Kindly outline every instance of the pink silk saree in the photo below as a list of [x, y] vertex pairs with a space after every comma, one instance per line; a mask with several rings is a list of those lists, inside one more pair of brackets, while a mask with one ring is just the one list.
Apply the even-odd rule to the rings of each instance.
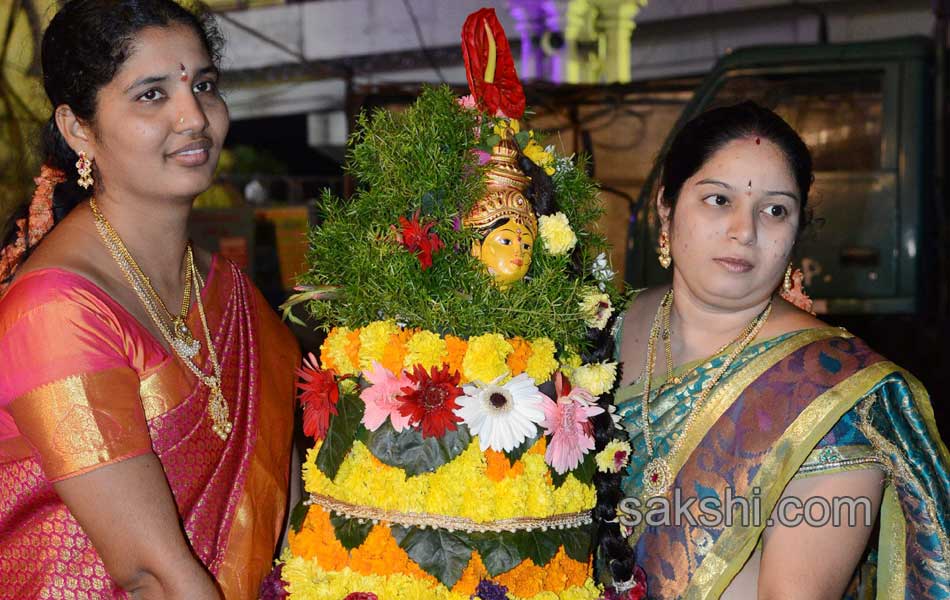
[[[293, 419], [294, 369], [299, 363], [297, 343], [239, 268], [216, 256], [202, 296], [212, 337], [222, 368], [223, 389], [234, 428], [226, 442], [214, 435], [206, 410], [208, 392], [176, 357], [172, 356], [118, 304], [87, 279], [60, 269], [42, 269], [22, 275], [0, 299], [0, 598], [67, 597], [85, 598], [126, 597], [107, 573], [93, 545], [54, 491], [53, 482], [152, 451], [160, 460], [176, 502], [184, 531], [195, 553], [215, 577], [227, 599], [255, 598], [261, 581], [268, 571], [285, 515]], [[202, 329], [194, 306], [188, 322], [193, 332]], [[204, 346], [195, 362], [209, 372]]]

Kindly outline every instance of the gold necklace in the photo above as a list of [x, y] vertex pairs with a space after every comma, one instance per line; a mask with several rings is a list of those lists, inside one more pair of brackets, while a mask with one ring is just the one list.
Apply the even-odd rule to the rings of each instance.
[[[673, 299], [672, 288], [664, 297], [658, 309], [650, 332], [644, 376], [646, 377], [642, 403], [641, 426], [643, 433], [647, 452], [651, 459], [644, 468], [643, 477], [643, 487], [648, 496], [664, 495], [672, 482], [672, 472], [668, 460], [663, 457], [656, 456], [649, 421], [649, 406], [655, 360], [656, 344], [660, 336], [661, 324], [669, 335], [669, 322]], [[768, 305], [744, 330], [735, 340], [724, 346], [723, 350], [734, 344], [734, 349], [726, 358], [722, 364], [702, 386], [699, 398], [692, 404], [685, 423], [669, 450], [668, 457], [677, 455], [700, 408], [706, 401], [712, 390], [732, 364], [756, 337], [764, 325], [771, 311], [772, 303], [771, 298]], [[671, 373], [672, 357], [668, 352], [668, 367]], [[668, 349], [671, 340], [667, 337]]]
[[117, 241], [117, 243], [109, 244], [110, 250], [115, 250], [120, 254], [123, 262], [130, 267], [136, 278], [143, 284], [144, 289], [161, 310], [170, 324], [169, 329], [173, 335], [169, 342], [179, 355], [183, 355], [190, 359], [197, 355], [200, 348], [200, 342], [194, 338], [187, 326], [187, 316], [190, 308], [192, 288], [192, 278], [190, 274], [190, 269], [193, 262], [193, 254], [186, 252], [186, 258], [182, 305], [178, 315], [173, 315], [168, 309], [152, 284], [150, 278], [143, 272], [126, 247], [114, 229], [98, 208], [97, 204], [93, 199], [89, 202], [97, 223], [97, 228], [103, 228], [106, 233], [104, 239]]
[[[225, 441], [232, 430], [227, 403], [221, 390], [221, 368], [215, 351], [200, 294], [196, 292], [195, 297], [208, 349], [208, 355], [214, 375], [207, 375], [192, 361], [201, 345], [196, 339], [193, 345], [185, 345], [177, 334], [175, 318], [162, 319], [161, 310], [164, 306], [159, 296], [130, 253], [121, 238], [101, 212], [94, 197], [89, 204], [101, 238], [159, 331], [188, 369], [192, 371], [200, 382], [209, 388], [208, 411], [212, 421], [212, 431]], [[201, 278], [195, 265], [192, 247], [188, 242], [185, 254], [185, 267], [187, 287], [201, 289]], [[166, 309], [164, 317], [171, 317]]]

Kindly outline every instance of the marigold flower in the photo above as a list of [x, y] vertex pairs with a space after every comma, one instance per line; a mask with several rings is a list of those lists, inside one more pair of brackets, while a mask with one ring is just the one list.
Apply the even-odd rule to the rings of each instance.
[[557, 256], [565, 254], [572, 250], [578, 241], [576, 235], [571, 227], [567, 218], [563, 213], [558, 212], [553, 215], [544, 215], [540, 217], [538, 221], [539, 227], [539, 232], [544, 248], [549, 254]]

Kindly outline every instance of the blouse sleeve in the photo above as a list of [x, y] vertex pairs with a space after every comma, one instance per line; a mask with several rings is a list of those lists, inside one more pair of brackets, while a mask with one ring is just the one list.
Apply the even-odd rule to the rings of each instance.
[[57, 272], [49, 275], [38, 272], [11, 287], [0, 303], [0, 352], [4, 365], [0, 373], [0, 429], [6, 424], [7, 434], [20, 434], [35, 452], [49, 481], [60, 480], [151, 451], [151, 443], [139, 391], [140, 377], [131, 365], [119, 320], [104, 293], [82, 278]]
[[842, 416], [829, 433], [825, 435], [807, 458], [793, 478], [798, 479], [814, 475], [872, 468], [882, 468], [881, 458], [872, 445], [858, 427], [859, 416], [857, 408], [860, 401], [853, 408]]

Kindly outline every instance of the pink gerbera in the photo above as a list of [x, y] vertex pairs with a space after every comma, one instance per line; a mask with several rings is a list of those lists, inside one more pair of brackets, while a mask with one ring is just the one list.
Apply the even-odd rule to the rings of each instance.
[[541, 425], [545, 430], [545, 435], [551, 435], [545, 455], [545, 460], [558, 474], [563, 474], [576, 468], [581, 462], [585, 454], [594, 449], [595, 443], [592, 433], [592, 427], [589, 421], [590, 417], [602, 413], [604, 409], [596, 405], [592, 394], [583, 388], [572, 389], [570, 383], [559, 371], [554, 379], [558, 398], [556, 402], [546, 398], [543, 404], [545, 418]]
[[403, 393], [401, 389], [414, 385], [402, 371], [399, 378], [376, 361], [372, 361], [372, 369], [363, 372], [363, 376], [372, 385], [363, 390], [359, 395], [366, 405], [362, 419], [362, 424], [370, 431], [376, 431], [389, 417], [394, 431], [399, 432], [409, 427], [410, 417], [402, 415], [399, 411], [400, 402], [397, 398]]

